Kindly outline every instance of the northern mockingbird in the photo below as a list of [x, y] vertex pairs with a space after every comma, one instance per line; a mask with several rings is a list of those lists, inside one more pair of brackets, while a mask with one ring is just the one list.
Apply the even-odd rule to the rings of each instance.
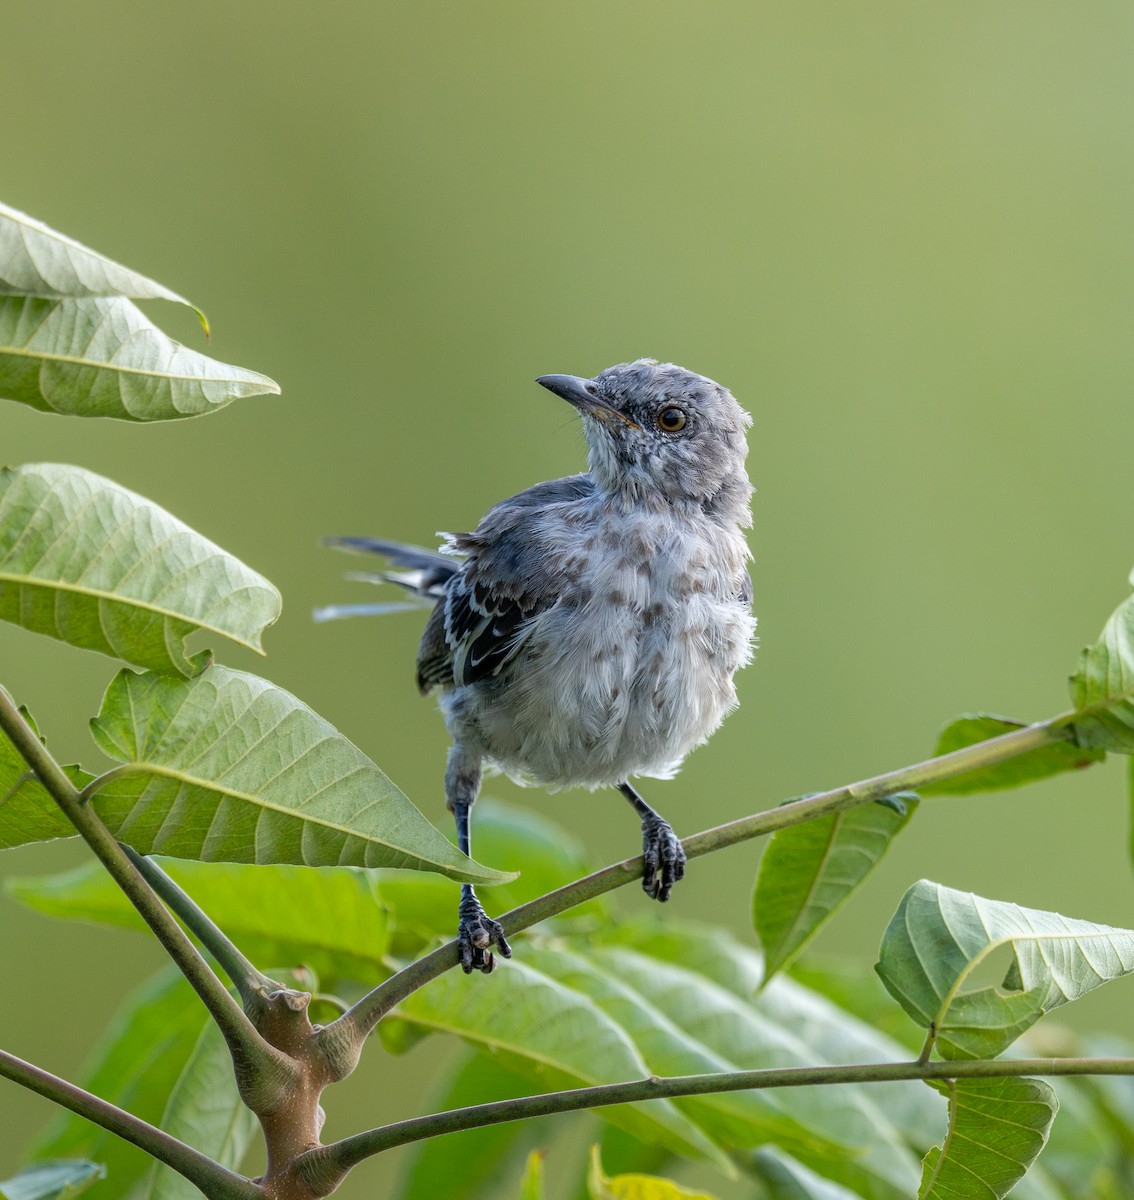
[[[617, 787], [642, 819], [645, 892], [663, 902], [684, 872], [685, 854], [670, 825], [642, 799], [629, 781], [632, 776], [672, 777], [691, 749], [708, 739], [737, 702], [732, 676], [751, 659], [754, 630], [744, 528], [751, 524], [746, 434], [750, 419], [722, 385], [678, 366], [645, 359], [610, 367], [593, 379], [546, 375], [536, 380], [581, 413], [590, 455], [588, 472], [538, 484], [492, 507], [474, 532], [448, 535], [440, 553], [363, 536], [327, 539], [341, 548], [385, 555], [398, 570], [363, 577], [398, 584], [433, 605], [417, 655], [417, 684], [424, 694], [436, 689], [452, 741], [445, 778], [446, 800], [455, 817], [459, 847], [470, 854], [469, 816], [487, 764], [519, 782], [549, 789]], [[506, 958], [512, 954], [500, 924], [487, 916], [471, 885], [464, 884], [457, 930], [463, 971], [495, 969], [493, 947]], [[319, 611], [322, 618], [405, 608], [406, 604], [342, 605]]]

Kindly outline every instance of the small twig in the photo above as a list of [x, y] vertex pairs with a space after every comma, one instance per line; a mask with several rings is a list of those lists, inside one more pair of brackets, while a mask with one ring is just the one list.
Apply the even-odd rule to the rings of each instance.
[[299, 1155], [292, 1168], [316, 1197], [332, 1192], [352, 1168], [368, 1158], [400, 1145], [446, 1134], [522, 1119], [647, 1100], [758, 1089], [912, 1080], [1071, 1075], [1134, 1075], [1134, 1058], [1042, 1058], [885, 1063], [772, 1069], [674, 1077], [656, 1077], [500, 1101], [419, 1117], [376, 1128]]
[[[871, 802], [901, 791], [910, 790], [1014, 758], [1060, 739], [1075, 714], [1065, 713], [1048, 720], [947, 754], [860, 782], [798, 800], [724, 824], [685, 839], [682, 844], [689, 859], [784, 828]], [[455, 939], [417, 960], [372, 990], [339, 1018], [315, 1035], [337, 1079], [354, 1070], [363, 1042], [382, 1017], [409, 995], [459, 962]], [[507, 936], [511, 935], [633, 881], [642, 875], [642, 860], [640, 856], [607, 867], [516, 908], [498, 918]]]
[[275, 1106], [298, 1072], [292, 1060], [265, 1040], [128, 857], [91, 805], [82, 803], [79, 793], [5, 691], [0, 687], [0, 725], [21, 756], [133, 905], [203, 1002], [232, 1052], [242, 1096], [253, 1111], [266, 1111]]
[[7, 1078], [94, 1123], [138, 1147], [183, 1176], [212, 1200], [263, 1200], [261, 1191], [255, 1184], [221, 1166], [212, 1159], [161, 1130], [106, 1101], [4, 1051], [0, 1051], [0, 1075]]
[[251, 962], [184, 890], [155, 862], [123, 843], [119, 843], [127, 856], [153, 889], [169, 908], [202, 943], [230, 978], [247, 1006], [264, 992], [279, 989], [283, 986], [258, 970]]

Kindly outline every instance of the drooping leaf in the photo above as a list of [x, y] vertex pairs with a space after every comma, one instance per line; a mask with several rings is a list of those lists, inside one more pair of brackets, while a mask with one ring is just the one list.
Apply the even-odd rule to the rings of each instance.
[[[529, 1153], [522, 1179], [519, 1195], [520, 1200], [545, 1200], [544, 1171], [544, 1153], [539, 1150], [534, 1150]], [[437, 1195], [442, 1193], [433, 1193]]]
[[1073, 726], [1076, 741], [1080, 747], [1092, 747], [1124, 753], [1134, 752], [1134, 595], [1123, 601], [1107, 621], [1098, 641], [1081, 651], [1076, 671], [1071, 678], [1071, 691], [1076, 715]]
[[[1044, 1014], [1103, 983], [1134, 970], [1134, 932], [984, 898], [922, 880], [907, 891], [884, 935], [877, 971], [890, 992], [912, 1018], [933, 1034], [936, 1046], [945, 1058], [991, 1057], [997, 1055]], [[972, 975], [995, 949], [1010, 945], [1014, 961], [1000, 987], [972, 986]]]
[[29, 1166], [12, 1178], [0, 1181], [0, 1200], [70, 1200], [85, 1191], [94, 1183], [106, 1176], [105, 1166], [100, 1163], [77, 1159], [45, 1161]]
[[[233, 1072], [232, 1059], [219, 1029], [210, 1020], [200, 1035], [169, 1097], [161, 1123], [164, 1131], [193, 1146], [224, 1166], [234, 1170], [239, 1167], [258, 1130], [257, 1117], [240, 1101]], [[200, 1191], [183, 1176], [162, 1164], [156, 1164], [143, 1194], [145, 1200], [199, 1200]]]
[[591, 1147], [590, 1165], [588, 1175], [588, 1189], [590, 1200], [716, 1200], [710, 1193], [689, 1190], [665, 1178], [640, 1174], [627, 1174], [609, 1177], [604, 1173], [600, 1145], [596, 1144]]
[[1001, 1078], [950, 1080], [932, 1084], [949, 1100], [949, 1125], [943, 1146], [931, 1149], [925, 1158], [918, 1200], [1001, 1200], [1021, 1179], [1042, 1150], [1058, 1108], [1058, 1101], [1051, 1087], [1039, 1079]]
[[[4, 732], [0, 729], [0, 850], [32, 842], [73, 836], [76, 830], [28, 767]], [[75, 788], [82, 789], [93, 777], [76, 765], [66, 765], [62, 769]], [[35, 722], [25, 708], [21, 707], [20, 712], [38, 736]]]
[[188, 659], [183, 640], [197, 628], [218, 634], [261, 652], [260, 634], [280, 615], [280, 595], [266, 579], [150, 501], [102, 477], [78, 467], [55, 464], [34, 464], [0, 470], [0, 617], [34, 631], [144, 667], [195, 674], [209, 661], [207, 652]]
[[[537, 1083], [544, 1091], [640, 1078], [652, 1074], [628, 1032], [580, 993], [563, 985], [543, 968], [543, 956], [530, 944], [521, 960], [515, 957], [505, 970], [497, 971], [492, 990], [469, 988], [470, 978], [451, 971], [441, 976], [400, 1004], [396, 1015], [378, 1026], [384, 1042], [403, 1024], [457, 1034], [474, 1045], [494, 1052], [505, 1065]], [[601, 1110], [599, 1114], [644, 1140], [667, 1145], [696, 1157], [709, 1157], [725, 1168], [725, 1162], [708, 1139], [667, 1100], [652, 1100], [640, 1105], [622, 1105]]]
[[[103, 1037], [80, 1081], [83, 1087], [154, 1125], [159, 1124], [171, 1090], [181, 1074], [208, 1017], [195, 994], [174, 967], [165, 968], [129, 995]], [[146, 1176], [154, 1161], [141, 1150], [75, 1114], [60, 1112], [32, 1151], [37, 1160], [84, 1155], [105, 1164], [117, 1196], [126, 1196], [131, 1186]], [[139, 1070], [139, 1054], [144, 1054], [145, 1070]]]
[[[1048, 745], [998, 764], [924, 786], [922, 790], [925, 795], [968, 794], [1011, 788], [1066, 772], [1083, 769], [1105, 759], [1106, 751], [1102, 748], [1080, 746], [1069, 740], [1054, 739]], [[979, 713], [959, 716], [945, 726], [939, 735], [934, 757], [938, 757], [983, 741], [1025, 728], [1027, 724], [991, 714]]]
[[[754, 1003], [751, 983], [759, 978], [759, 959], [722, 933], [683, 923], [657, 933], [652, 922], [637, 939], [635, 924], [623, 922], [611, 930], [609, 942], [582, 935], [538, 940], [496, 974], [491, 996], [450, 972], [406, 1000], [379, 1029], [387, 1035], [403, 1021], [433, 1031], [446, 1030], [494, 1051], [541, 1089], [638, 1078], [804, 1065], [829, 1061], [821, 1050], [802, 1039], [822, 1024], [820, 997], [804, 1021], [777, 981]], [[862, 1197], [905, 1200], [916, 1187], [917, 1163], [896, 1123], [866, 1087], [752, 1090], [689, 1097], [635, 1109], [601, 1109], [597, 1112], [645, 1141], [688, 1156], [697, 1149], [689, 1130], [694, 1127], [732, 1154], [775, 1139], [806, 1162], [836, 1162]], [[870, 1045], [876, 1057], [900, 1057], [896, 1046], [847, 1020], [854, 1051]], [[775, 1018], [764, 1005], [774, 992], [784, 1016]], [[650, 1124], [628, 1124], [630, 1116], [648, 1116], [657, 1118]], [[673, 1126], [677, 1113], [689, 1126]]]
[[96, 252], [28, 215], [0, 203], [0, 295], [24, 295], [44, 297], [120, 296], [138, 299], [166, 299], [194, 308], [204, 323], [203, 315], [183, 297], [163, 285]]
[[[316, 868], [197, 862], [159, 857], [156, 862], [211, 916], [248, 957], [264, 969], [307, 965], [333, 990], [346, 978], [372, 987], [390, 974], [386, 959], [389, 946], [387, 911], [375, 896], [373, 874], [354, 868]], [[13, 877], [5, 883], [7, 893], [30, 908], [49, 916], [147, 930], [143, 921], [102, 867], [94, 863], [63, 873], [37, 877]]]
[[765, 1185], [768, 1200], [857, 1200], [855, 1194], [838, 1183], [815, 1172], [774, 1146], [765, 1146], [756, 1151], [751, 1160], [752, 1173]]
[[[546, 1120], [503, 1123], [427, 1139], [415, 1145], [396, 1194], [399, 1200], [498, 1200], [500, 1193], [500, 1181], [530, 1148], [550, 1135], [555, 1127]], [[445, 1111], [525, 1095], [530, 1090], [524, 1080], [488, 1054], [473, 1053], [443, 1081], [442, 1085], [429, 1100], [428, 1111]], [[528, 1172], [533, 1172], [529, 1157]]]
[[88, 417], [107, 417], [133, 421], [173, 420], [215, 412], [238, 398], [279, 393], [280, 387], [267, 376], [208, 357], [169, 338], [127, 298], [48, 299], [29, 296], [0, 296], [0, 398], [24, 403], [40, 411]]
[[783, 829], [773, 835], [759, 865], [753, 901], [754, 924], [764, 950], [766, 977], [770, 977], [790, 962], [872, 871], [915, 811], [919, 800], [910, 792], [871, 803]]
[[91, 722], [95, 740], [108, 756], [132, 769], [95, 793], [94, 806], [113, 832], [140, 852], [211, 861], [277, 863], [314, 866], [382, 866], [434, 871], [456, 880], [489, 883], [509, 878], [467, 859], [434, 828], [375, 764], [327, 722], [288, 693], [262, 679], [215, 664], [195, 679], [123, 670], [109, 686], [99, 716]]

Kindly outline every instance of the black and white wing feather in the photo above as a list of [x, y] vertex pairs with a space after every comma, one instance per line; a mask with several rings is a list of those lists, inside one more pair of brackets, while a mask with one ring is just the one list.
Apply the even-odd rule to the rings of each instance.
[[424, 634], [418, 656], [418, 681], [423, 690], [446, 684], [466, 685], [498, 674], [517, 652], [531, 618], [557, 601], [560, 590], [553, 572], [557, 562], [542, 543], [541, 531], [552, 508], [560, 504], [573, 504], [594, 492], [590, 478], [580, 475], [539, 484], [491, 509], [473, 533], [452, 535], [450, 549], [468, 557], [447, 585], [445, 599], [432, 616]]

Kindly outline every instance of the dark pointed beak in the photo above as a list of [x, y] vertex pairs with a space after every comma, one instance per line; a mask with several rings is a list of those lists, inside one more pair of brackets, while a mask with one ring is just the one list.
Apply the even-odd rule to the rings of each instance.
[[621, 423], [636, 429], [641, 427], [616, 408], [599, 398], [598, 388], [593, 380], [562, 374], [552, 374], [539, 377], [536, 382], [568, 402], [579, 411], [605, 424]]

